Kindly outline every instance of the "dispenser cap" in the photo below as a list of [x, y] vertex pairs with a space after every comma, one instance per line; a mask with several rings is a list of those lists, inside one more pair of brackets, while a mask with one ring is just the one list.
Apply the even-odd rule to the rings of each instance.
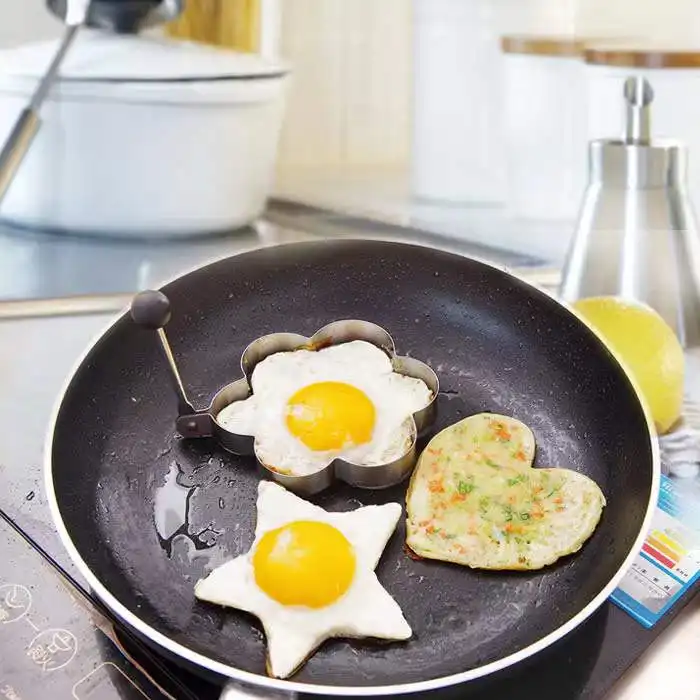
[[654, 91], [648, 80], [640, 76], [631, 76], [625, 80], [623, 91], [625, 106], [625, 125], [622, 139], [604, 139], [592, 141], [589, 146], [590, 182], [625, 188], [646, 189], [685, 185], [687, 161], [686, 149], [678, 141], [651, 139], [651, 107], [654, 97]]

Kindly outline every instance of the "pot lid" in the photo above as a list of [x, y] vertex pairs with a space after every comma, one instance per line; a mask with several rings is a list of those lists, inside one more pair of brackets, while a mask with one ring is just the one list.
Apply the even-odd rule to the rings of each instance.
[[[85, 28], [81, 30], [62, 65], [59, 77], [60, 81], [102, 82], [182, 82], [279, 77], [287, 72], [287, 67], [266, 60], [257, 55], [237, 52], [229, 49], [158, 36], [113, 34]], [[0, 75], [21, 78], [40, 78], [47, 69], [59, 46], [59, 39], [28, 44], [0, 51]]]

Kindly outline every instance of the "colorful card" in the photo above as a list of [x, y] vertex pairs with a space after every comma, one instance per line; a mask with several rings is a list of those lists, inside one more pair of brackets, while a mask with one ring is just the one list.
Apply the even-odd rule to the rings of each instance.
[[645, 627], [650, 628], [669, 610], [700, 576], [700, 498], [697, 481], [670, 478], [662, 475], [659, 499], [649, 532], [642, 548], [629, 571], [611, 597], [612, 601], [631, 615]]

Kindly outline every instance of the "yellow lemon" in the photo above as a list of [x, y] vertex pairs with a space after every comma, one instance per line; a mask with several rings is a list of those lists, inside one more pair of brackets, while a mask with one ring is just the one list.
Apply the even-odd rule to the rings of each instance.
[[614, 297], [587, 297], [576, 302], [572, 305], [600, 335], [613, 352], [623, 361], [636, 382], [652, 414], [658, 432], [662, 434], [668, 431], [681, 415], [684, 389], [684, 353], [675, 333], [659, 314], [648, 306]]

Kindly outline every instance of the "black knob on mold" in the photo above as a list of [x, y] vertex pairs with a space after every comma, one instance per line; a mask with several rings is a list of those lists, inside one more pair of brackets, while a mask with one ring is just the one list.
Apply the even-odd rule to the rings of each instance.
[[164, 328], [171, 318], [171, 308], [169, 299], [161, 292], [156, 290], [146, 290], [136, 295], [132, 301], [130, 313], [133, 320], [136, 324], [144, 328], [152, 330], [156, 330]]

